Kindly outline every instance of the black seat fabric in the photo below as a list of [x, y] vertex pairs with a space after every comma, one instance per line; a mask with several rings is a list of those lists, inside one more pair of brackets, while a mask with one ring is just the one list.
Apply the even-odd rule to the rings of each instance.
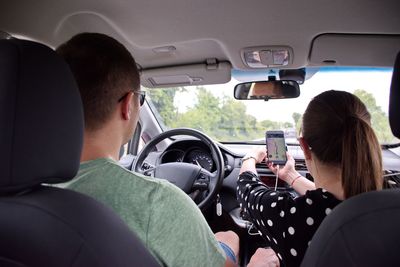
[[400, 259], [400, 233], [399, 229], [400, 221], [400, 192], [396, 189], [387, 189], [389, 190], [371, 192], [362, 194], [345, 201], [334, 209], [326, 218], [320, 226], [314, 236], [304, 258], [301, 266], [307, 267], [322, 266], [326, 267], [335, 266], [398, 266]]
[[0, 40], [0, 198], [0, 266], [159, 266], [137, 238], [112, 210], [89, 197], [73, 191], [42, 185], [68, 181], [76, 175], [78, 169], [83, 137], [83, 115], [79, 92], [67, 64], [51, 49], [38, 43], [13, 39], [14, 40]]
[[75, 175], [78, 168], [83, 137], [83, 119], [80, 96], [73, 77], [68, 68], [67, 64], [62, 61], [56, 53], [43, 45], [31, 42], [18, 40], [0, 40], [0, 142], [1, 153], [0, 158], [0, 172], [2, 176], [0, 180], [0, 193], [15, 192], [41, 182], [56, 183], [68, 180]]
[[393, 70], [391, 85], [390, 95], [389, 108], [389, 117], [390, 125], [393, 135], [397, 137], [398, 138], [400, 138], [400, 110], [399, 106], [400, 102], [400, 50], [396, 58]]

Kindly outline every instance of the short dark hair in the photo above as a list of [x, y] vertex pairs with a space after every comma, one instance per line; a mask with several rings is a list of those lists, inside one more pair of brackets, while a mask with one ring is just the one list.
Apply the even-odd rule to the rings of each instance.
[[134, 59], [128, 50], [119, 42], [113, 38], [104, 34], [96, 33], [80, 33], [71, 38], [69, 41], [59, 46], [56, 50], [65, 60], [69, 65], [76, 79], [81, 95], [84, 108], [85, 124], [85, 128], [89, 130], [98, 130], [109, 119], [119, 98], [129, 91], [139, 90], [140, 86], [140, 82], [139, 73]]

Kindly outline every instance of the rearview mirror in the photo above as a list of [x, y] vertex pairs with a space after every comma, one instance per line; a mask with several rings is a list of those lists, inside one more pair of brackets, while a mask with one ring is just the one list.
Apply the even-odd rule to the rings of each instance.
[[296, 81], [284, 80], [278, 81], [263, 81], [242, 83], [236, 85], [234, 91], [234, 95], [235, 99], [242, 100], [264, 99], [265, 100], [274, 99], [297, 98], [300, 94], [300, 89], [298, 84]]

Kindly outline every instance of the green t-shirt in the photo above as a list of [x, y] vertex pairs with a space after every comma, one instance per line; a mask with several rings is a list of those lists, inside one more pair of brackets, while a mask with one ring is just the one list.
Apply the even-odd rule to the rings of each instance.
[[111, 207], [139, 237], [159, 262], [165, 266], [183, 266], [187, 267], [212, 266], [223, 266], [225, 262], [225, 255], [216, 240], [204, 217], [193, 201], [181, 190], [165, 180], [150, 178], [127, 170], [120, 166], [116, 162], [109, 159], [103, 158], [81, 163], [78, 175], [65, 187], [86, 194]]

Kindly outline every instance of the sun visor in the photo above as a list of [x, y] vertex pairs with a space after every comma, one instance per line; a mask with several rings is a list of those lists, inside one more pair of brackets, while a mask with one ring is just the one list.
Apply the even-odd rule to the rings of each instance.
[[231, 78], [231, 64], [228, 62], [224, 62], [208, 61], [208, 63], [204, 64], [185, 65], [181, 66], [158, 68], [142, 70], [141, 73], [141, 84], [146, 87], [151, 88], [182, 86], [190, 86], [212, 84], [220, 84], [229, 82]]
[[392, 67], [393, 60], [400, 49], [400, 35], [376, 35], [354, 34], [324, 34], [316, 37], [313, 41], [310, 53], [310, 62], [312, 65], [323, 66], [327, 65], [354, 66], [367, 66], [388, 67]]

